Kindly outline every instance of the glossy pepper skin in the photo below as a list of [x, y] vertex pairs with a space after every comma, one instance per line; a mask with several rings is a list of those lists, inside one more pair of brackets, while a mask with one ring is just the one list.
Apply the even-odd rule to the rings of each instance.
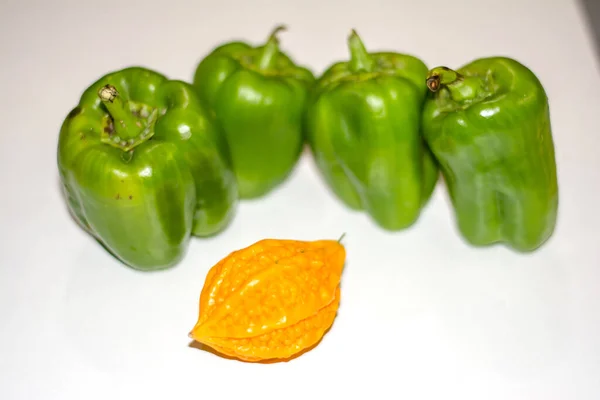
[[466, 241], [474, 245], [488, 245], [501, 242], [518, 251], [532, 251], [539, 247], [551, 236], [556, 224], [558, 207], [558, 183], [548, 101], [544, 88], [532, 71], [514, 59], [502, 57], [479, 58], [455, 71], [445, 67], [433, 68], [425, 81], [431, 92], [426, 102], [423, 115], [424, 136], [438, 161], [449, 191], [459, 230]]
[[295, 64], [286, 54], [279, 49], [277, 33], [286, 27], [279, 26], [271, 34], [266, 44], [254, 47], [247, 43], [236, 41], [224, 44], [216, 48], [199, 63], [194, 75], [193, 83], [203, 103], [212, 110], [224, 131], [230, 147], [233, 166], [241, 199], [250, 199], [264, 196], [284, 181], [296, 165], [303, 147], [302, 121], [308, 94], [314, 83], [315, 79], [311, 71]]
[[132, 67], [106, 74], [84, 91], [77, 106], [68, 114], [60, 130], [57, 159], [60, 175], [69, 208], [77, 221], [110, 252], [124, 263], [138, 270], [152, 270], [168, 268], [178, 263], [185, 254], [191, 236], [207, 236], [217, 234], [225, 228], [234, 215], [238, 197], [235, 180], [230, 164], [226, 143], [214, 120], [200, 103], [191, 85], [180, 81], [170, 80], [155, 71], [137, 67]]
[[328, 185], [341, 201], [354, 210], [365, 210], [376, 224], [387, 230], [401, 230], [413, 224], [430, 198], [438, 179], [439, 171], [434, 159], [421, 137], [421, 112], [427, 89], [423, 84], [427, 71], [426, 65], [416, 57], [392, 52], [369, 53], [356, 32], [352, 31], [348, 39], [350, 60], [337, 62], [330, 66], [318, 80], [306, 117], [306, 136], [317, 166]]

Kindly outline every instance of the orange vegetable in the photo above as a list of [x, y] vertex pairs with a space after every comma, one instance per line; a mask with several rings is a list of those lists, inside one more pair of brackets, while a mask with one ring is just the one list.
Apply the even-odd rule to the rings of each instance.
[[317, 344], [332, 325], [337, 313], [340, 299], [340, 280], [346, 257], [345, 250], [339, 241], [329, 240], [307, 241], [264, 239], [246, 248], [231, 253], [210, 269], [201, 292], [199, 316], [196, 324], [190, 333], [190, 337], [224, 355], [234, 357], [245, 361], [286, 360], [305, 352]]

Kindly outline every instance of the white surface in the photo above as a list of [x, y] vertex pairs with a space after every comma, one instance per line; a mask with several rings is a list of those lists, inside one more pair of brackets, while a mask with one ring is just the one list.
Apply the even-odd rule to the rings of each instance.
[[[374, 1], [369, 5], [363, 1], [167, 1], [122, 2], [106, 1], [3, 2], [0, 6], [0, 45], [2, 80], [0, 148], [0, 244], [0, 399], [280, 399], [341, 399], [358, 394], [363, 399], [591, 400], [600, 398], [600, 153], [600, 77], [583, 20], [573, 1]], [[532, 68], [546, 86], [550, 99], [561, 190], [559, 227], [549, 244], [529, 257], [517, 255], [501, 247], [476, 250], [465, 245], [456, 232], [444, 190], [439, 187], [417, 225], [403, 233], [391, 234], [377, 229], [364, 214], [348, 212], [326, 190], [309, 159], [303, 159], [291, 180], [263, 201], [243, 204], [232, 227], [211, 241], [194, 240], [183, 264], [163, 273], [139, 274], [120, 265], [70, 220], [59, 193], [55, 160], [56, 142], [60, 124], [87, 85], [106, 72], [133, 64], [154, 68], [174, 78], [190, 79], [198, 60], [214, 46], [233, 37], [262, 42], [274, 24], [286, 23], [290, 29], [281, 35], [283, 48], [319, 73], [330, 63], [347, 55], [345, 39], [351, 28], [356, 28], [370, 50], [386, 48], [418, 55], [430, 66], [441, 64], [456, 67], [477, 57], [500, 54], [513, 56]], [[229, 361], [189, 346], [187, 334], [196, 320], [198, 298], [207, 270], [229, 252], [265, 237], [309, 239], [338, 237], [346, 231], [347, 259], [340, 312], [333, 328], [317, 348], [290, 363], [261, 365]]]

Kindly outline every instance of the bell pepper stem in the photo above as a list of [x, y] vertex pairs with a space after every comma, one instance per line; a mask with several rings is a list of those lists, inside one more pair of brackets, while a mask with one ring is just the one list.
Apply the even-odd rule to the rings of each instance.
[[283, 25], [278, 25], [280, 26], [275, 27], [271, 33], [258, 60], [258, 68], [261, 70], [265, 70], [269, 69], [273, 67], [276, 61], [276, 56], [279, 51], [279, 41], [277, 37], [278, 33], [287, 29], [287, 27]]
[[460, 104], [466, 101], [470, 101], [480, 97], [486, 93], [484, 83], [481, 78], [473, 76], [464, 76], [457, 72], [444, 66], [440, 66], [432, 69], [427, 73], [426, 84], [429, 90], [434, 93], [445, 88], [448, 91], [452, 100]]
[[154, 124], [156, 120], [158, 110], [154, 109], [146, 121], [141, 120], [136, 118], [130, 110], [128, 101], [124, 100], [117, 90], [113, 85], [108, 84], [99, 89], [98, 95], [107, 109], [112, 121], [101, 134], [101, 141], [119, 148], [127, 152], [144, 141], [150, 138], [154, 133]]
[[120, 137], [125, 140], [136, 137], [142, 129], [140, 122], [136, 120], [135, 116], [128, 110], [128, 101], [124, 100], [116, 88], [111, 85], [106, 85], [99, 89], [98, 94], [114, 121], [115, 130]]
[[350, 56], [351, 56], [349, 65], [351, 70], [354, 72], [358, 72], [362, 71], [367, 72], [371, 72], [373, 67], [373, 61], [357, 32], [353, 29], [348, 39], [348, 45], [350, 52]]

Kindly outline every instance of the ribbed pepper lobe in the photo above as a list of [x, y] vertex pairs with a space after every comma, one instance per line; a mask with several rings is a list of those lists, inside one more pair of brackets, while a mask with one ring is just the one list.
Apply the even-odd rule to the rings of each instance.
[[77, 106], [67, 116], [61, 127], [57, 152], [57, 163], [68, 206], [77, 221], [107, 249], [126, 265], [141, 270], [153, 270], [171, 267], [178, 263], [185, 255], [191, 235], [206, 236], [217, 234], [232, 220], [237, 202], [237, 187], [230, 163], [226, 141], [213, 117], [201, 104], [191, 85], [181, 81], [169, 80], [158, 72], [136, 67], [131, 67], [104, 75], [84, 91]]
[[421, 113], [427, 90], [423, 82], [427, 72], [427, 66], [418, 58], [405, 54], [390, 52], [368, 52], [354, 30], [348, 39], [350, 60], [333, 63], [319, 78], [310, 99], [305, 119], [305, 134], [319, 171], [335, 195], [349, 208], [365, 211], [377, 225], [386, 230], [397, 230], [406, 229], [417, 221], [435, 188], [439, 173], [434, 158], [421, 137]]
[[241, 198], [246, 199], [263, 197], [286, 180], [296, 165], [301, 153], [303, 144], [302, 121], [309, 93], [313, 86], [315, 79], [310, 70], [297, 64], [284, 52], [280, 49], [277, 35], [284, 27], [278, 26], [271, 33], [266, 43], [256, 46], [236, 41], [226, 43], [214, 49], [199, 63], [194, 74], [193, 84], [203, 104], [214, 113], [229, 144], [232, 163]]
[[425, 103], [423, 114], [423, 135], [436, 158], [446, 181], [460, 232], [468, 243], [479, 246], [503, 243], [518, 251], [533, 251], [542, 245], [554, 232], [558, 211], [558, 186], [555, 156], [548, 100], [544, 88], [534, 73], [516, 60], [503, 57], [477, 59], [455, 71], [445, 67], [438, 67], [431, 70], [424, 82], [432, 93]]

